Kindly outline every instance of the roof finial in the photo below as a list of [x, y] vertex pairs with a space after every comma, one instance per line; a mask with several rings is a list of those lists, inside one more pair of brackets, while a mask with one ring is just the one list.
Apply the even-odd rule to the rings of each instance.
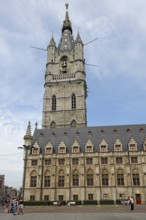
[[66, 6], [66, 10], [68, 10], [69, 5], [68, 2], [64, 5]]

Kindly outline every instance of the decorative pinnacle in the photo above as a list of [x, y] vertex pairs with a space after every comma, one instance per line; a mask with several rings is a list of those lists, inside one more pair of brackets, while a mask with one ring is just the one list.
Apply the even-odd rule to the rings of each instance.
[[68, 2], [64, 5], [66, 6], [66, 10], [68, 10], [69, 5]]

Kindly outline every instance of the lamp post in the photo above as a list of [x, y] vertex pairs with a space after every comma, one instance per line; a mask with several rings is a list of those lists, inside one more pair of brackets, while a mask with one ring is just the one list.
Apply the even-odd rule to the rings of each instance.
[[30, 145], [23, 145], [23, 147], [18, 147], [18, 149], [24, 149], [24, 164], [23, 177], [22, 190], [23, 196], [23, 200], [24, 198], [24, 191], [25, 187], [26, 173], [27, 159], [28, 150], [30, 149]]

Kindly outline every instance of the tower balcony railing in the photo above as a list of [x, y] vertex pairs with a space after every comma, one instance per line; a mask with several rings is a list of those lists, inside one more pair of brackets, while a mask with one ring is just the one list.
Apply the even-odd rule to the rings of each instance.
[[63, 80], [74, 79], [75, 77], [75, 73], [68, 74], [64, 73], [65, 74], [53, 75], [53, 80]]

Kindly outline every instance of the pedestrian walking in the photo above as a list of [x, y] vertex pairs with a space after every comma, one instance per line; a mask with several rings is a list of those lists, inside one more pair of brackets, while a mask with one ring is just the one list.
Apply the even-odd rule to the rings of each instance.
[[131, 211], [135, 210], [134, 209], [134, 200], [132, 195], [130, 199], [130, 203]]
[[14, 215], [16, 215], [17, 210], [17, 206], [18, 202], [17, 202], [16, 198], [13, 198], [12, 202], [13, 214]]
[[23, 214], [23, 208], [24, 202], [22, 196], [19, 200], [18, 210], [18, 214]]

